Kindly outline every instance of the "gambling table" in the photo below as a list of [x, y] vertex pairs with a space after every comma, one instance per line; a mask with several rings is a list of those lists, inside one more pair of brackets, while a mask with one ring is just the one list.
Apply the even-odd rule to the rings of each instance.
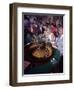
[[56, 49], [50, 46], [50, 45], [47, 46], [43, 43], [44, 44], [40, 43], [42, 44], [30, 43], [24, 46], [24, 62], [25, 60], [31, 63], [29, 64], [31, 65], [27, 66], [29, 67], [24, 70], [24, 74], [34, 74], [49, 73], [59, 73], [64, 71], [60, 68], [63, 68], [63, 61], [62, 63], [63, 59], [61, 59], [60, 52]]

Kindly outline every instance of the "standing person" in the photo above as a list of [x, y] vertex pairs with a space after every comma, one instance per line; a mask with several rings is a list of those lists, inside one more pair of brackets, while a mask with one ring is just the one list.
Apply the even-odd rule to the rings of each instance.
[[56, 37], [57, 35], [57, 29], [56, 24], [52, 23], [50, 26], [51, 31]]
[[52, 47], [56, 48], [56, 38], [54, 34], [55, 33], [52, 33], [50, 28], [49, 27], [45, 27], [47, 28], [45, 29], [43, 34], [45, 38], [45, 41], [46, 43], [49, 42], [52, 44]]
[[57, 69], [59, 67], [58, 71], [61, 72], [63, 72], [63, 27], [61, 25], [58, 29], [58, 33], [59, 33], [58, 37], [56, 38], [56, 42], [57, 48], [60, 52], [60, 61], [57, 66]]
[[59, 27], [58, 32], [59, 34], [57, 38], [56, 37], [56, 42], [57, 48], [60, 52], [60, 53], [63, 57], [63, 27], [61, 27], [63, 26]]
[[54, 34], [54, 33], [51, 32], [51, 29], [48, 33], [48, 40], [49, 38], [51, 45], [52, 43], [52, 47], [56, 48], [56, 38]]

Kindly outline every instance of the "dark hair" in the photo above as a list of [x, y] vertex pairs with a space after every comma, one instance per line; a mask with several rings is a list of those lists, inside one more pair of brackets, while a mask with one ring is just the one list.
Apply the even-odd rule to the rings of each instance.
[[59, 28], [63, 28], [63, 25], [59, 24], [58, 23]]
[[52, 24], [55, 28], [56, 26], [56, 24], [55, 23], [51, 23], [51, 26]]
[[47, 46], [52, 47], [52, 44], [49, 42], [47, 42]]

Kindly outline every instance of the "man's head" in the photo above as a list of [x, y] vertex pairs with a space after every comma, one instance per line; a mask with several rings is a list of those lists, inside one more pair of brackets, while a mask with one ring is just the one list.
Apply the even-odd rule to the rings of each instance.
[[63, 33], [63, 27], [61, 27], [63, 26], [59, 27], [58, 31], [61, 36]]

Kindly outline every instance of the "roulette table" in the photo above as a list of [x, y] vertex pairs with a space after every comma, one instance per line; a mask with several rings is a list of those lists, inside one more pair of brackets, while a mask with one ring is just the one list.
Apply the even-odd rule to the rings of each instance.
[[39, 73], [43, 73], [50, 72], [53, 67], [57, 65], [57, 64], [60, 60], [60, 53], [57, 49], [53, 48], [51, 44], [49, 42], [47, 45], [44, 43], [27, 43], [29, 44], [25, 45], [24, 50], [24, 60], [26, 60], [30, 62], [31, 62], [31, 66], [29, 70], [25, 70], [27, 71], [26, 74], [32, 74]]
[[53, 48], [49, 45], [45, 45], [45, 43], [38, 44], [36, 43], [30, 43], [26, 45], [25, 44], [24, 51], [24, 58], [32, 62], [38, 62], [36, 63], [41, 62], [47, 62], [47, 61], [51, 59], [49, 58], [51, 58], [53, 54], [54, 48]]

